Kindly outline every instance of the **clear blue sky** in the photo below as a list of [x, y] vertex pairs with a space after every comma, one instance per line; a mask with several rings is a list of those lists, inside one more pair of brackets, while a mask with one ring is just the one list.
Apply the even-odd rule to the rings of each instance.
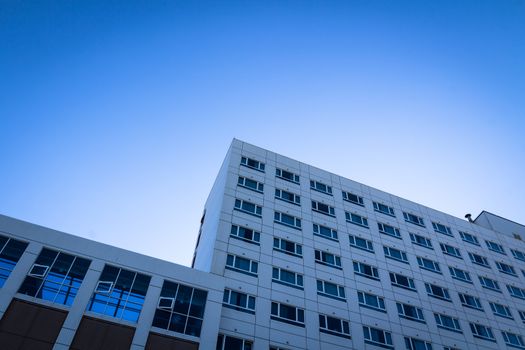
[[476, 1], [150, 1], [8, 1], [0, 4], [0, 213], [179, 263], [190, 264], [203, 204], [233, 136], [459, 217], [470, 211], [475, 215], [484, 209], [524, 223], [525, 167], [525, 2], [512, 0]]

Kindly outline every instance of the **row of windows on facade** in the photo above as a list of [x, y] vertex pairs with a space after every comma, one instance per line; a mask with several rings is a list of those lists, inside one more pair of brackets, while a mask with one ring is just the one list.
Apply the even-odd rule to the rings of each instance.
[[[72, 305], [92, 261], [74, 255], [46, 248], [43, 248], [33, 264], [19, 289], [18, 293], [59, 304], [68, 306]], [[113, 317], [134, 323], [138, 321], [149, 285], [151, 277], [137, 272], [109, 265], [105, 265], [87, 306], [86, 311]], [[201, 330], [207, 296], [207, 291], [165, 280], [161, 292], [154, 317], [152, 326], [176, 332], [199, 337]], [[0, 289], [9, 276], [28, 244], [5, 236], [0, 236]]]

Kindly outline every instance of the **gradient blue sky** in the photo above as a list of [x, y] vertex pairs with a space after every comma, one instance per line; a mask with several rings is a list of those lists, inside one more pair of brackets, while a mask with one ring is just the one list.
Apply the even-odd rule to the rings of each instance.
[[476, 215], [484, 209], [525, 224], [525, 185], [525, 1], [235, 1], [11, 1], [0, 3], [0, 213], [153, 256], [190, 265], [202, 208], [232, 138], [235, 137], [462, 218], [467, 211]]

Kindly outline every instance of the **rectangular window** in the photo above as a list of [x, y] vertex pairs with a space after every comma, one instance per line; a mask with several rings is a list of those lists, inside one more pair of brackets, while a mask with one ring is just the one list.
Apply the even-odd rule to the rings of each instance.
[[470, 283], [472, 283], [472, 280], [469, 272], [466, 271], [458, 268], [452, 267], [449, 266], [449, 271], [452, 278], [465, 282]]
[[312, 200], [311, 202], [312, 208], [313, 211], [330, 216], [335, 217], [335, 208], [326, 204], [316, 201]]
[[304, 327], [304, 309], [293, 306], [272, 301], [271, 306], [271, 319], [283, 322], [302, 327]]
[[335, 255], [324, 251], [319, 250], [315, 250], [315, 260], [317, 263], [337, 268], [337, 269], [341, 269], [341, 260], [340, 256]]
[[91, 262], [90, 260], [46, 248], [43, 248], [21, 286], [18, 292], [22, 294], [64, 305], [71, 306], [76, 296]]
[[378, 229], [380, 233], [385, 234], [391, 236], [395, 238], [401, 238], [400, 231], [398, 228], [382, 223], [378, 223]]
[[399, 261], [408, 264], [408, 260], [406, 252], [402, 251], [398, 249], [386, 246], [383, 246], [384, 252], [385, 257]]
[[326, 315], [319, 314], [319, 318], [320, 332], [326, 333], [345, 338], [350, 339], [349, 321], [341, 319]]
[[241, 157], [241, 165], [257, 170], [263, 172], [265, 171], [265, 164], [261, 162], [251, 158], [245, 157]]
[[432, 222], [432, 226], [435, 232], [450, 236], [453, 236], [452, 232], [450, 227], [436, 222]]
[[424, 219], [416, 215], [405, 212], [403, 212], [403, 216], [406, 222], [407, 222], [423, 227], [425, 227]]
[[345, 212], [346, 221], [353, 224], [367, 228], [369, 228], [367, 218], [364, 217], [354, 213]]
[[434, 313], [435, 320], [438, 327], [438, 328], [442, 328], [448, 330], [460, 333], [463, 333], [460, 326], [459, 319], [447, 315], [436, 313]]
[[433, 247], [430, 239], [413, 233], [409, 233], [412, 243], [429, 249], [433, 249]]
[[368, 326], [363, 326], [364, 341], [369, 344], [389, 349], [394, 349], [392, 340], [392, 336], [390, 332], [380, 329]]
[[405, 345], [407, 350], [432, 350], [432, 346], [430, 342], [415, 338], [411, 337], [404, 337], [405, 341]]
[[275, 189], [275, 198], [292, 204], [299, 205], [300, 205], [300, 196], [291, 192], [279, 189]]
[[494, 280], [487, 277], [479, 276], [478, 275], [480, 283], [480, 284], [485, 288], [496, 291], [501, 293], [501, 290], [497, 281]]
[[486, 244], [489, 250], [502, 254], [506, 254], [504, 250], [503, 246], [495, 242], [486, 240]]
[[374, 252], [373, 245], [372, 241], [359, 237], [351, 235], [349, 235], [349, 238], [350, 246], [370, 252]]
[[395, 215], [394, 208], [391, 207], [387, 205], [376, 202], [373, 202], [373, 206], [375, 211], [378, 212], [394, 217], [395, 217]]
[[506, 264], [505, 263], [496, 261], [495, 263], [498, 270], [502, 273], [510, 275], [517, 277], [517, 275], [515, 270], [513, 266]]
[[441, 274], [441, 270], [438, 262], [437, 262], [433, 260], [417, 256], [417, 262], [420, 268], [423, 269], [433, 272]]
[[310, 180], [310, 188], [317, 191], [330, 195], [332, 195], [332, 187], [322, 183], [318, 181]]
[[258, 272], [258, 263], [255, 261], [235, 255], [229, 254], [227, 256], [226, 269], [233, 270], [239, 272], [256, 277]]
[[363, 197], [357, 195], [350, 192], [344, 191], [342, 191], [342, 194], [343, 200], [360, 206], [364, 206], [364, 202]]
[[495, 342], [497, 342], [496, 341], [491, 328], [477, 323], [469, 323], [470, 328], [472, 333], [474, 337]]
[[458, 293], [459, 298], [461, 302], [462, 306], [469, 308], [476, 309], [482, 311], [484, 311], [483, 310], [480, 299], [477, 297], [468, 294], [462, 293]]
[[230, 233], [231, 236], [235, 238], [243, 240], [247, 242], [252, 243], [259, 244], [260, 240], [260, 232], [245, 227], [234, 225], [232, 225]]
[[2, 288], [6, 281], [27, 247], [28, 243], [17, 240], [6, 236], [0, 235], [0, 288]]
[[262, 207], [253, 203], [246, 201], [247, 200], [236, 199], [234, 209], [243, 212], [259, 217], [263, 216], [262, 215]]
[[518, 313], [522, 322], [525, 323], [525, 310], [519, 310]]
[[223, 297], [223, 306], [239, 311], [255, 314], [255, 296], [249, 295], [245, 293], [234, 291], [230, 289], [225, 289]]
[[325, 238], [336, 241], [338, 241], [338, 235], [337, 230], [330, 228], [329, 227], [313, 223], [313, 234]]
[[317, 289], [318, 295], [322, 295], [328, 297], [343, 301], [346, 301], [345, 291], [344, 286], [338, 285], [334, 283], [326, 281], [320, 280], [318, 278], [317, 283]]
[[442, 251], [444, 254], [452, 256], [456, 258], [462, 259], [461, 253], [459, 249], [458, 248], [447, 244], [441, 243], [440, 242], [440, 247]]
[[510, 295], [513, 297], [521, 299], [525, 299], [525, 289], [509, 285], [506, 285]]
[[492, 302], [489, 302], [490, 307], [494, 315], [510, 319], [513, 319], [513, 317], [509, 307], [506, 305], [501, 304]]
[[512, 254], [514, 257], [515, 258], [522, 261], [525, 261], [525, 253], [521, 251], [512, 249], [510, 249]]
[[397, 309], [398, 311], [398, 315], [399, 317], [419, 322], [424, 323], [425, 323], [425, 321], [423, 311], [421, 308], [416, 307], [412, 305], [396, 302]]
[[299, 289], [303, 290], [303, 275], [292, 271], [280, 268], [273, 267], [272, 272], [272, 281], [278, 283]]
[[360, 275], [371, 279], [379, 280], [379, 275], [377, 267], [360, 262], [356, 261], [353, 261], [353, 268], [356, 275]]
[[414, 291], [416, 291], [415, 283], [414, 282], [413, 278], [408, 277], [401, 274], [395, 273], [390, 272], [389, 275], [391, 282], [392, 285], [395, 286], [406, 289]]
[[207, 291], [195, 288], [185, 285], [165, 280], [161, 290], [160, 296], [154, 316], [152, 326], [176, 332], [193, 336], [200, 337], [204, 313], [207, 297]]
[[472, 263], [485, 267], [490, 268], [490, 266], [486, 257], [479, 255], [474, 253], [468, 252], [468, 255]]
[[132, 322], [137, 322], [144, 303], [145, 296], [148, 289], [151, 277], [132, 271], [108, 265], [105, 265], [93, 294], [87, 306], [87, 310], [96, 313]]
[[276, 177], [283, 179], [287, 181], [292, 182], [298, 184], [300, 183], [300, 176], [294, 173], [283, 169], [277, 168], [276, 169]]
[[357, 292], [358, 295], [358, 299], [359, 303], [360, 306], [372, 309], [383, 312], [386, 312], [385, 302], [383, 297], [360, 291]]
[[274, 216], [274, 222], [290, 227], [296, 229], [301, 230], [301, 219], [288, 214], [283, 213], [281, 212], [275, 211]]
[[299, 257], [302, 257], [302, 245], [297, 243], [280, 238], [274, 238], [273, 241], [273, 249], [287, 254]]
[[261, 193], [263, 193], [264, 187], [263, 183], [250, 179], [245, 177], [239, 176], [238, 181], [238, 186], [242, 187]]
[[449, 293], [448, 289], [445, 288], [440, 286], [428, 283], [425, 283], [425, 288], [429, 296], [443, 300], [451, 302], [450, 294]]
[[462, 240], [468, 243], [473, 244], [478, 246], [480, 245], [477, 237], [476, 236], [463, 231], [459, 231], [460, 237], [461, 235]]
[[525, 349], [525, 343], [522, 336], [520, 335], [505, 331], [501, 331], [505, 344], [511, 347], [519, 348], [520, 349]]
[[224, 334], [219, 334], [217, 339], [216, 350], [253, 350], [253, 345], [252, 341], [247, 340], [230, 336], [222, 335]]

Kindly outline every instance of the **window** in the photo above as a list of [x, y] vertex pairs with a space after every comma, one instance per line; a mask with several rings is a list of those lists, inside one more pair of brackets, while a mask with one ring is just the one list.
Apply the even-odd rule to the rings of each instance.
[[304, 327], [304, 309], [299, 308], [294, 306], [284, 304], [277, 302], [272, 301], [271, 306], [271, 319], [299, 326]]
[[258, 270], [258, 263], [252, 260], [238, 256], [230, 254], [227, 255], [226, 269], [232, 270], [256, 277]]
[[270, 345], [269, 350], [287, 350], [287, 349], [280, 347]]
[[414, 291], [416, 291], [415, 283], [414, 282], [413, 278], [408, 277], [401, 274], [395, 273], [390, 272], [389, 275], [391, 282], [392, 285], [395, 286], [407, 289]]
[[301, 245], [297, 243], [280, 238], [274, 238], [273, 241], [273, 249], [287, 254], [295, 256], [302, 257], [302, 245]]
[[0, 288], [2, 288], [5, 282], [21, 257], [28, 245], [28, 243], [17, 240], [1, 235], [0, 236]]
[[234, 209], [243, 212], [259, 217], [261, 217], [262, 213], [262, 207], [253, 203], [249, 202], [245, 200], [236, 199]]
[[486, 244], [489, 250], [502, 254], [506, 254], [504, 250], [503, 246], [495, 242], [486, 240]]
[[336, 241], [338, 241], [338, 237], [337, 230], [330, 228], [329, 227], [313, 223], [313, 234], [322, 237], [330, 239]]
[[434, 313], [435, 320], [438, 327], [438, 328], [442, 328], [448, 330], [460, 333], [462, 333], [462, 331], [459, 323], [459, 319], [447, 315], [436, 313]]
[[385, 302], [383, 297], [360, 291], [357, 292], [358, 295], [358, 299], [359, 303], [360, 306], [372, 309], [383, 312], [386, 312]]
[[363, 276], [369, 278], [377, 280], [379, 280], [379, 276], [378, 269], [375, 267], [361, 262], [353, 261], [353, 267], [355, 274]]
[[395, 217], [395, 215], [394, 208], [391, 207], [387, 205], [376, 202], [373, 202], [373, 206], [375, 211], [391, 216]]
[[424, 269], [433, 272], [441, 274], [441, 270], [438, 262], [437, 262], [433, 260], [417, 256], [417, 260], [418, 264], [421, 269]]
[[349, 238], [350, 246], [367, 251], [372, 252], [374, 252], [373, 245], [372, 241], [359, 237], [351, 235], [349, 235]]
[[411, 337], [405, 337], [404, 336], [406, 349], [411, 350], [432, 350], [432, 346], [430, 342], [415, 338]]
[[283, 169], [277, 168], [276, 171], [276, 177], [298, 184], [300, 183], [300, 176], [296, 174], [289, 171], [287, 171]]
[[511, 296], [517, 298], [521, 299], [525, 299], [525, 289], [524, 289], [509, 285], [506, 285], [507, 288]]
[[505, 344], [511, 347], [519, 348], [520, 349], [525, 349], [525, 343], [522, 336], [520, 335], [504, 331], [501, 331]]
[[448, 289], [445, 288], [440, 286], [428, 283], [425, 283], [425, 288], [429, 296], [443, 300], [451, 302], [451, 300]]
[[472, 263], [485, 267], [490, 268], [490, 266], [486, 257], [477, 254], [471, 253], [469, 252], [468, 254], [470, 259]]
[[503, 273], [517, 277], [517, 275], [513, 266], [506, 264], [505, 263], [496, 261], [495, 263], [498, 270]]
[[465, 282], [470, 283], [472, 283], [472, 280], [470, 275], [469, 272], [466, 271], [458, 268], [452, 267], [449, 266], [449, 271], [452, 278]]
[[463, 293], [458, 293], [461, 303], [464, 307], [475, 309], [483, 311], [483, 310], [480, 299], [471, 295]]
[[459, 249], [458, 248], [447, 244], [441, 243], [440, 242], [440, 247], [443, 253], [457, 258], [462, 259], [462, 257]]
[[160, 296], [154, 316], [152, 326], [180, 333], [199, 337], [201, 332], [202, 325], [207, 296], [207, 291], [165, 280], [161, 290]]
[[491, 328], [477, 323], [469, 323], [470, 328], [472, 333], [474, 337], [495, 342], [497, 342], [496, 341]]
[[420, 226], [425, 227], [425, 226], [423, 218], [420, 217], [416, 215], [405, 212], [403, 212], [403, 216], [406, 222], [407, 222]]
[[390, 332], [380, 329], [367, 326], [363, 326], [364, 341], [369, 344], [378, 346], [389, 349], [394, 349], [392, 340], [392, 336]]
[[383, 246], [384, 250], [384, 253], [385, 257], [399, 261], [408, 264], [408, 260], [406, 252], [402, 251], [401, 250], [386, 246]]
[[413, 233], [409, 233], [412, 243], [429, 249], [433, 249], [433, 247], [430, 239], [427, 238]]
[[223, 297], [223, 306], [239, 311], [255, 314], [255, 297], [247, 294], [231, 290], [232, 289], [225, 289]]
[[478, 246], [480, 245], [477, 237], [473, 235], [463, 231], [459, 231], [460, 236], [462, 239], [464, 241], [471, 244], [478, 245]]
[[509, 307], [505, 305], [497, 303], [491, 302], [489, 302], [490, 307], [494, 315], [506, 318], [513, 319], [513, 317]]
[[401, 238], [400, 231], [398, 228], [393, 227], [393, 226], [382, 223], [378, 223], [378, 229], [380, 233], [384, 234], [397, 238]]
[[525, 323], [525, 310], [519, 310], [518, 312], [521, 320], [522, 320], [523, 323]]
[[245, 177], [239, 176], [238, 181], [238, 186], [242, 187], [258, 192], [263, 193], [264, 185], [260, 182], [250, 179]]
[[452, 232], [450, 227], [436, 222], [432, 222], [432, 226], [435, 232], [450, 236], [453, 236]]
[[525, 261], [525, 253], [521, 251], [512, 249], [510, 249], [512, 254], [514, 257], [515, 258], [522, 261]]
[[425, 321], [422, 309], [414, 306], [412, 305], [396, 302], [399, 317], [419, 322], [424, 323], [425, 323]]
[[293, 272], [285, 269], [273, 267], [272, 272], [272, 281], [278, 283], [299, 289], [303, 290], [303, 275], [298, 273]]
[[364, 202], [363, 197], [357, 195], [350, 192], [344, 191], [342, 191], [342, 194], [343, 200], [360, 206], [364, 206]]
[[311, 200], [312, 210], [329, 216], [335, 217], [335, 208], [333, 207], [317, 201], [312, 201]]
[[350, 339], [349, 321], [341, 319], [326, 315], [319, 314], [319, 318], [320, 332], [321, 332]]
[[45, 248], [43, 248], [21, 286], [18, 292], [26, 295], [64, 305], [71, 306], [80, 287], [91, 262], [87, 259]]
[[344, 286], [338, 285], [334, 283], [326, 281], [320, 280], [318, 278], [317, 283], [317, 289], [318, 295], [321, 295], [339, 300], [346, 301]]
[[100, 277], [98, 285], [102, 283], [108, 283], [105, 285], [111, 287], [108, 289], [104, 288], [102, 289], [96, 288], [87, 306], [87, 310], [96, 313], [132, 322], [137, 322], [142, 309], [146, 293], [148, 289], [151, 277], [143, 274], [109, 265], [105, 265]]
[[354, 213], [345, 212], [346, 221], [353, 224], [367, 228], [369, 228], [367, 218], [364, 217]]
[[498, 282], [494, 280], [487, 277], [479, 276], [478, 275], [480, 283], [484, 288], [485, 288], [499, 292], [501, 292]]
[[301, 219], [281, 212], [275, 211], [274, 216], [274, 222], [290, 227], [296, 229], [301, 230]]
[[332, 187], [317, 181], [311, 180], [310, 181], [310, 188], [317, 191], [327, 194], [332, 195]]
[[265, 171], [265, 164], [259, 161], [246, 157], [241, 157], [241, 165], [263, 172]]
[[275, 198], [279, 199], [286, 202], [297, 205], [300, 205], [300, 196], [291, 192], [279, 189], [275, 189]]
[[260, 240], [260, 232], [255, 231], [251, 229], [245, 227], [234, 225], [232, 225], [231, 229], [230, 234], [233, 238], [240, 239], [248, 242], [251, 243], [259, 244]]
[[253, 345], [252, 341], [246, 340], [239, 338], [228, 336], [221, 334], [219, 334], [217, 341], [216, 350], [252, 350], [252, 345]]
[[335, 255], [324, 251], [319, 250], [315, 250], [315, 260], [317, 263], [341, 269], [341, 260], [340, 256]]

